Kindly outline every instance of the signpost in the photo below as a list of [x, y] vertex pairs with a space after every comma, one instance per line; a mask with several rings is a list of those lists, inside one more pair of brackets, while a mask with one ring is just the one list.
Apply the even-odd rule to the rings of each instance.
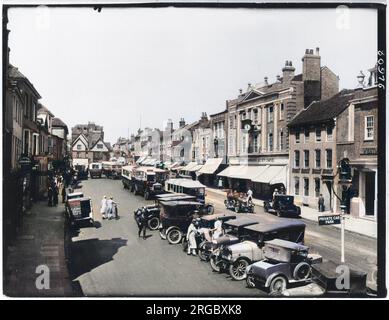
[[319, 225], [331, 225], [340, 224], [341, 222], [341, 215], [329, 215], [327, 216], [320, 216], [318, 217], [318, 221]]

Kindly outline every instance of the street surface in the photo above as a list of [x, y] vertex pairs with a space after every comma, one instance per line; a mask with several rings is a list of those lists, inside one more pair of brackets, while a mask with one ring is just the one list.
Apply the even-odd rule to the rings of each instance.
[[[96, 228], [86, 226], [81, 228], [73, 235], [70, 247], [70, 272], [73, 280], [78, 282], [80, 289], [85, 296], [222, 296], [226, 297], [249, 296], [264, 296], [267, 292], [247, 288], [245, 281], [239, 282], [234, 281], [226, 274], [214, 273], [208, 263], [200, 261], [199, 257], [189, 256], [183, 251], [181, 245], [171, 245], [166, 241], [161, 240], [158, 231], [148, 231], [149, 236], [145, 241], [137, 235], [138, 228], [133, 218], [133, 213], [136, 208], [148, 204], [153, 204], [153, 200], [147, 201], [123, 188], [121, 180], [112, 180], [103, 178], [82, 181], [84, 195], [92, 198], [96, 223]], [[346, 232], [346, 262], [354, 268], [368, 272], [368, 282], [373, 280], [373, 272], [376, 268], [376, 240], [356, 234]], [[337, 261], [340, 257], [340, 230], [330, 227], [322, 227], [310, 221], [304, 221], [307, 226], [305, 240], [305, 244], [311, 248], [310, 252], [320, 254], [326, 259]], [[102, 220], [99, 212], [100, 202], [103, 196], [114, 196], [114, 201], [119, 203], [119, 220]], [[224, 198], [220, 195], [208, 193], [207, 200], [215, 205], [215, 213], [225, 211]], [[255, 214], [265, 214], [262, 207], [256, 206]]]

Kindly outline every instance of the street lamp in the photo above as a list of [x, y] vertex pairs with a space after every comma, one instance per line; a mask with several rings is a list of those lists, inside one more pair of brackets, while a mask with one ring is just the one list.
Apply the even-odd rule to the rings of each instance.
[[352, 185], [352, 181], [351, 168], [349, 163], [349, 159], [344, 158], [339, 161], [337, 166], [339, 177], [339, 182], [338, 182], [341, 187], [342, 192], [340, 210], [341, 208], [341, 263], [345, 263], [345, 246], [344, 242], [345, 224], [345, 214], [347, 206], [346, 202], [349, 196], [347, 192]]

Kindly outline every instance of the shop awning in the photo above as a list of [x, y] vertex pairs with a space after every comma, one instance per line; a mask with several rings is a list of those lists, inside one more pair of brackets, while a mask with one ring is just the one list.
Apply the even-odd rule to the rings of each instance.
[[257, 166], [251, 166], [237, 165], [235, 166], [230, 166], [218, 174], [218, 176], [223, 176], [223, 177], [239, 179], [244, 179], [251, 180], [252, 177], [258, 174], [258, 170], [263, 168], [261, 168]]
[[198, 164], [195, 162], [189, 162], [187, 165], [180, 169], [183, 171], [188, 171], [193, 167], [197, 166]]
[[264, 183], [269, 184], [276, 184], [281, 183], [285, 185], [286, 185], [286, 179], [287, 171], [286, 166], [269, 165], [268, 168], [261, 173], [251, 178], [253, 179], [250, 179], [254, 182]]
[[182, 178], [178, 178], [176, 179], [170, 179], [165, 182], [167, 184], [171, 184], [184, 187], [185, 188], [205, 188], [205, 185], [204, 185], [197, 180], [186, 179]]
[[198, 174], [213, 174], [218, 168], [222, 162], [223, 160], [223, 158], [211, 158], [213, 159], [208, 159], [201, 169], [198, 172]]
[[144, 161], [146, 157], [142, 156], [144, 157], [140, 157], [136, 162], [138, 164], [139, 164], [143, 161]]
[[187, 170], [185, 171], [192, 172], [196, 172], [200, 170], [203, 166], [204, 165], [196, 165]]

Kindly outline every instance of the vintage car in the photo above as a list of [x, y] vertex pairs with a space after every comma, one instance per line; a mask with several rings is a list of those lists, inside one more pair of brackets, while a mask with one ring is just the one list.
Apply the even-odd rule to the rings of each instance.
[[117, 179], [119, 179], [121, 175], [122, 167], [122, 165], [116, 162], [110, 161], [103, 161], [102, 164], [102, 174], [106, 176], [106, 178]]
[[72, 193], [67, 193], [66, 196], [66, 200], [69, 200], [79, 198], [83, 198], [84, 196], [83, 192], [70, 192]]
[[131, 180], [132, 185], [130, 186], [130, 190], [134, 192], [134, 194], [140, 194], [144, 196], [145, 200], [149, 200], [153, 196], [164, 193], [163, 187], [163, 183], [168, 171], [152, 167], [138, 167], [133, 170], [133, 176]]
[[246, 282], [249, 287], [254, 287], [258, 286], [268, 288], [271, 294], [279, 294], [286, 290], [288, 284], [295, 283], [305, 283], [310, 280], [311, 274], [311, 265], [317, 263], [322, 263], [322, 258], [318, 255], [310, 255], [308, 252], [309, 248], [303, 245], [280, 239], [274, 239], [266, 242], [263, 249], [263, 255], [265, 259], [250, 265], [246, 268]]
[[280, 217], [283, 216], [290, 216], [297, 217], [301, 215], [301, 209], [300, 207], [295, 205], [294, 202], [294, 197], [290, 195], [275, 195], [273, 200], [271, 201], [264, 201], [264, 211], [266, 212], [275, 214]]
[[101, 178], [102, 174], [102, 163], [96, 162], [89, 164], [89, 174], [91, 178]]
[[231, 277], [235, 280], [242, 280], [246, 278], [246, 270], [247, 266], [253, 263], [264, 259], [263, 251], [262, 249], [266, 241], [278, 238], [291, 241], [297, 243], [304, 243], [305, 224], [303, 222], [290, 219], [283, 221], [279, 221], [264, 223], [260, 223], [244, 227], [244, 235], [240, 238], [244, 241], [223, 248], [221, 255], [221, 268], [228, 271]]
[[242, 194], [237, 195], [232, 197], [228, 197], [224, 202], [225, 205], [227, 209], [235, 211], [237, 213], [241, 212], [248, 213], [254, 213], [254, 204], [252, 201], [248, 201], [246, 196]]
[[162, 201], [195, 201], [195, 197], [186, 195], [174, 194], [160, 194], [162, 195], [157, 195], [155, 200], [155, 204], [144, 206], [139, 208], [134, 211], [134, 218], [137, 222], [140, 215], [145, 211], [146, 211], [147, 220], [148, 226], [151, 230], [155, 230], [159, 229], [160, 221], [160, 207], [159, 202]]
[[134, 176], [134, 171], [136, 167], [137, 166], [131, 165], [127, 165], [129, 166], [123, 166], [122, 169], [121, 176], [123, 187], [123, 188], [128, 189], [132, 192], [133, 192], [133, 188], [134, 184], [133, 182]]
[[206, 210], [202, 210], [203, 204], [199, 202], [195, 201], [179, 201], [160, 201], [160, 228], [159, 232], [162, 239], [167, 239], [170, 244], [176, 244], [180, 243], [188, 228], [193, 219], [201, 216], [207, 214]]
[[66, 216], [72, 225], [82, 221], [88, 221], [93, 225], [94, 225], [92, 200], [88, 197], [76, 197], [78, 198], [68, 199], [65, 204]]
[[171, 192], [183, 194], [191, 195], [196, 197], [196, 201], [203, 203], [208, 209], [210, 214], [214, 213], [214, 208], [212, 204], [209, 203], [205, 203], [205, 185], [196, 180], [187, 179], [183, 178], [177, 178], [175, 179], [170, 179], [165, 182], [165, 192]]

